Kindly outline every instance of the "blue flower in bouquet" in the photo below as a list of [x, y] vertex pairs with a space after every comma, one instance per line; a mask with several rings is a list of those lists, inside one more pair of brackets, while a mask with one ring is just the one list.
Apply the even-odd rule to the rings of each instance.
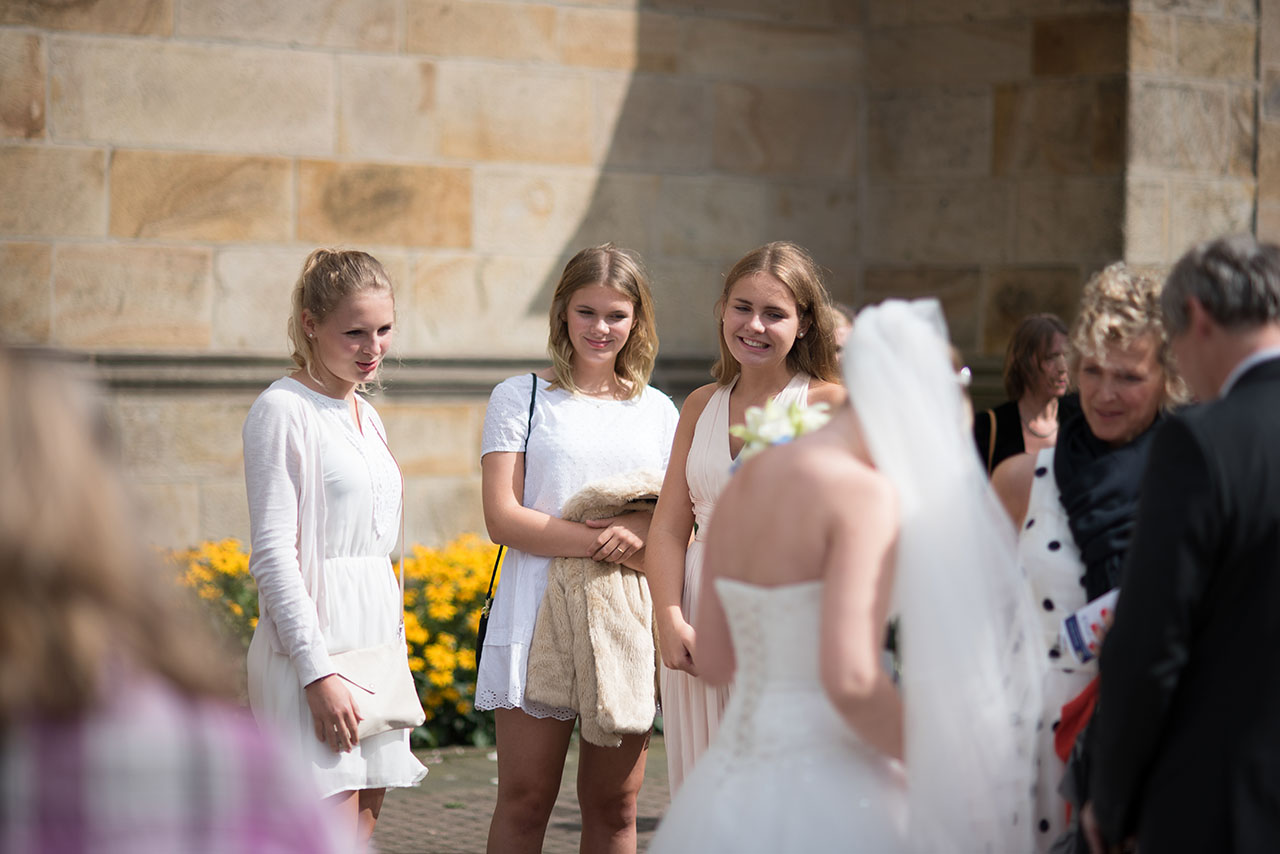
[[823, 402], [808, 407], [796, 402], [786, 406], [770, 398], [763, 407], [751, 407], [746, 410], [744, 424], [730, 427], [731, 435], [743, 439], [745, 444], [734, 463], [734, 468], [772, 445], [784, 443], [821, 427], [830, 419], [829, 405]]

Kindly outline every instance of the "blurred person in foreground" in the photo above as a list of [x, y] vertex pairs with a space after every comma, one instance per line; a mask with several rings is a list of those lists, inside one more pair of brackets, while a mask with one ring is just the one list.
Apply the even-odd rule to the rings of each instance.
[[1094, 850], [1135, 837], [1142, 852], [1189, 851], [1273, 852], [1280, 849], [1280, 682], [1272, 674], [1280, 639], [1280, 408], [1280, 248], [1242, 234], [1195, 246], [1175, 265], [1162, 294], [1162, 309], [1179, 369], [1202, 405], [1174, 416], [1155, 434], [1141, 494], [1135, 535], [1125, 568], [1114, 620], [1100, 656], [1101, 690], [1093, 737], [1092, 804], [1085, 808], [1084, 823]]
[[0, 816], [0, 849], [10, 854], [93, 851], [103, 854], [170, 854], [174, 852], [338, 852], [316, 792], [291, 758], [260, 733], [249, 714], [236, 706], [230, 656], [212, 638], [194, 600], [139, 541], [139, 524], [114, 463], [104, 448], [105, 427], [87, 392], [38, 359], [0, 350]]
[[974, 440], [989, 476], [1006, 459], [1025, 453], [1033, 454], [1055, 445], [1060, 424], [1080, 410], [1074, 396], [1068, 396], [1067, 328], [1055, 314], [1041, 313], [1025, 317], [1016, 327], [1008, 343], [1003, 370], [1003, 383], [1008, 398], [1006, 402], [978, 414], [973, 423]]

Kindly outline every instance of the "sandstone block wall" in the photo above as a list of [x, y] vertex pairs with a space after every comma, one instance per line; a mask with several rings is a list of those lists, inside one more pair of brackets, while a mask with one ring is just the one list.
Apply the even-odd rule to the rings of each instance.
[[1280, 3], [1275, 0], [1261, 0], [1258, 27], [1258, 75], [1259, 79], [1257, 145], [1257, 201], [1256, 230], [1258, 235], [1274, 241], [1280, 240]]
[[1117, 2], [960, 0], [954, 2], [880, 0], [869, 5], [867, 217], [863, 242], [866, 297], [941, 295], [956, 344], [970, 353], [1001, 354], [1010, 329], [1026, 312], [1050, 310], [1069, 318], [1083, 278], [1124, 251], [1119, 219], [1124, 205], [1127, 10]]
[[1280, 236], [1280, 0], [276, 0], [9, 0], [0, 9], [0, 340], [79, 352], [102, 369], [133, 474], [155, 510], [155, 538], [170, 545], [246, 532], [238, 427], [255, 394], [283, 371], [288, 290], [307, 251], [322, 244], [368, 248], [384, 262], [397, 286], [399, 359], [379, 400], [407, 478], [409, 540], [433, 544], [481, 526], [477, 457], [486, 386], [543, 360], [546, 304], [563, 260], [581, 246], [613, 240], [645, 255], [657, 294], [664, 376], [687, 388], [715, 354], [713, 306], [724, 270], [746, 250], [769, 239], [797, 239], [828, 268], [835, 297], [854, 304], [890, 296], [936, 295], [943, 301], [955, 341], [988, 376], [1012, 325], [1027, 312], [1050, 309], [1070, 318], [1084, 277], [1116, 257], [1160, 267], [1198, 238], [1242, 228]]
[[1126, 178], [1125, 228], [1127, 260], [1160, 268], [1171, 263], [1193, 243], [1227, 232], [1251, 231], [1254, 227], [1259, 133], [1257, 115], [1259, 13], [1264, 20], [1280, 12], [1275, 0], [1185, 0], [1179, 3], [1134, 0], [1130, 36], [1131, 65], [1129, 103], [1130, 142]]
[[[385, 263], [398, 287], [398, 354], [412, 380], [397, 385], [395, 365], [380, 403], [407, 478], [409, 540], [437, 543], [464, 530], [481, 530], [477, 458], [486, 384], [543, 359], [549, 292], [566, 257], [584, 245], [612, 240], [642, 252], [654, 276], [665, 356], [707, 361], [716, 352], [711, 311], [723, 269], [753, 245], [783, 236], [811, 246], [847, 300], [857, 293], [862, 38], [856, 5], [841, 2], [562, 0], [89, 0], [71, 5], [50, 0], [15, 0], [0, 7], [0, 338], [13, 344], [65, 348], [96, 359], [113, 385], [112, 406], [133, 474], [156, 515], [156, 538], [171, 546], [248, 531], [240, 472], [239, 425], [256, 392], [284, 369], [288, 291], [307, 252], [317, 244], [367, 248]], [[461, 386], [430, 379], [460, 360], [471, 374]]]

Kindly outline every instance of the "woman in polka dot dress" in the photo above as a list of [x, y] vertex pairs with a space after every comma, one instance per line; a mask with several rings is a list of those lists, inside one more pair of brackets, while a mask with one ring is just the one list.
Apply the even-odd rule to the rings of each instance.
[[1067, 751], [1087, 721], [1090, 705], [1082, 699], [1083, 713], [1063, 719], [1063, 707], [1092, 689], [1097, 660], [1081, 665], [1058, 641], [1062, 619], [1120, 583], [1120, 573], [1136, 515], [1138, 492], [1152, 435], [1164, 407], [1181, 396], [1180, 383], [1171, 366], [1172, 357], [1158, 310], [1159, 284], [1116, 263], [1094, 276], [1085, 287], [1079, 317], [1072, 329], [1070, 366], [1080, 393], [1081, 413], [1061, 424], [1057, 447], [1011, 458], [997, 467], [991, 482], [1020, 530], [1019, 557], [1039, 606], [1049, 662], [1044, 689], [1044, 718], [1041, 723], [1035, 812], [1036, 850], [1044, 853], [1068, 827], [1067, 803], [1058, 792], [1067, 765], [1055, 747], [1055, 735]]

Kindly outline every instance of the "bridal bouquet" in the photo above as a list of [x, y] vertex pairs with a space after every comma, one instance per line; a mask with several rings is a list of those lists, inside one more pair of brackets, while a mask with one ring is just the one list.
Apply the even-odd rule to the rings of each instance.
[[763, 407], [749, 407], [745, 413], [745, 424], [729, 427], [730, 434], [746, 441], [734, 464], [734, 468], [770, 446], [787, 442], [823, 426], [830, 418], [829, 405], [823, 402], [808, 407], [794, 401], [787, 407], [770, 398]]

